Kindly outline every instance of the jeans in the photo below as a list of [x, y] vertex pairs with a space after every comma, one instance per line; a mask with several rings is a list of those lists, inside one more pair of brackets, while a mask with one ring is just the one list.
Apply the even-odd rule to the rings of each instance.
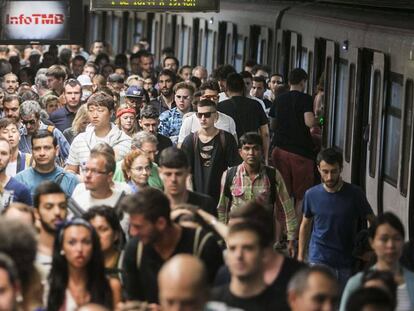
[[340, 293], [342, 293], [345, 287], [347, 282], [351, 276], [352, 274], [352, 269], [349, 267], [337, 268], [339, 267], [332, 267], [326, 264], [322, 263], [313, 262], [308, 264], [311, 266], [322, 266], [328, 268], [336, 277], [339, 285], [340, 291]]

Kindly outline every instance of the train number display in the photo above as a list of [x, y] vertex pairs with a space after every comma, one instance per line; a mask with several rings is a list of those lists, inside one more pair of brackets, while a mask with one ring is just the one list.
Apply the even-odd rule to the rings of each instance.
[[219, 0], [148, 0], [91, 0], [91, 10], [130, 10], [152, 12], [152, 11], [159, 12], [165, 11], [184, 12], [196, 12], [219, 11]]

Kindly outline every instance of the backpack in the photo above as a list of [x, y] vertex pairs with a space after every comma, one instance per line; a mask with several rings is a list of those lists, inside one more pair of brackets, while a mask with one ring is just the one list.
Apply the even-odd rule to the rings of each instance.
[[[231, 192], [230, 187], [237, 172], [237, 170], [238, 166], [233, 166], [227, 170], [227, 171], [223, 192], [224, 194], [229, 200], [228, 208], [232, 207], [231, 206], [232, 200], [232, 196]], [[266, 174], [269, 180], [271, 186], [270, 189], [270, 195], [271, 205], [275, 204], [277, 198], [276, 197], [276, 188], [272, 186], [272, 181], [276, 182], [276, 171], [273, 167], [267, 166], [265, 166]]]
[[[202, 236], [203, 229], [200, 225], [195, 231], [195, 235], [193, 245], [192, 255], [198, 257], [200, 257], [202, 253], [204, 246], [210, 237], [213, 237], [213, 233], [209, 232], [205, 234]], [[140, 270], [142, 262], [142, 257], [143, 253], [144, 245], [142, 241], [138, 241], [136, 257], [136, 265], [138, 270]]]

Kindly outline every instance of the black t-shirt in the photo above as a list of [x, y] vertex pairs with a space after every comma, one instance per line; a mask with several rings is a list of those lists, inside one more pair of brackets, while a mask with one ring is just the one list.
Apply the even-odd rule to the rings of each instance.
[[[292, 276], [298, 271], [306, 267], [306, 265], [296, 260], [292, 259], [288, 257], [285, 257], [278, 275], [271, 285], [269, 285], [269, 291], [270, 289], [274, 298], [278, 303], [277, 310], [288, 311], [290, 310], [287, 300], [287, 286]], [[216, 277], [214, 284], [216, 286], [222, 286], [230, 283], [231, 277], [230, 273], [227, 266], [223, 265], [219, 270]]]
[[187, 153], [192, 171], [193, 183], [194, 190], [208, 195], [212, 197], [217, 205], [220, 195], [220, 185], [223, 172], [230, 167], [240, 164], [241, 160], [238, 151], [236, 140], [230, 133], [223, 131], [218, 133], [215, 137], [205, 144], [198, 138], [197, 142], [194, 141], [194, 133], [192, 133], [185, 138], [182, 145], [182, 149]]
[[[143, 246], [140, 264], [138, 269], [137, 253], [139, 238], [134, 236], [127, 244], [125, 250], [125, 254], [123, 263], [124, 277], [124, 284], [128, 300], [139, 300], [154, 303], [158, 303], [158, 292], [157, 275], [163, 264], [166, 262], [153, 247], [152, 245], [147, 245]], [[211, 236], [207, 237], [204, 244], [200, 241], [207, 234], [203, 231], [200, 236], [199, 245], [201, 254], [199, 257], [204, 263], [207, 269], [209, 280], [212, 282], [218, 269], [223, 263], [222, 252], [215, 239]], [[182, 232], [180, 240], [177, 244], [175, 249], [171, 257], [175, 255], [184, 253], [189, 254], [193, 254], [194, 250], [196, 229], [182, 228]]]
[[215, 216], [217, 216], [217, 206], [214, 201], [210, 196], [201, 193], [190, 191], [188, 191], [188, 199], [186, 203], [198, 206], [200, 208], [206, 212], [207, 212]]
[[159, 133], [157, 133], [157, 137], [156, 135], [158, 142], [157, 149], [158, 153], [156, 157], [156, 163], [158, 163], [158, 160], [161, 152], [165, 149], [172, 146], [173, 145], [171, 140], [170, 138]]
[[245, 311], [275, 311], [279, 310], [279, 304], [269, 287], [267, 288], [258, 295], [247, 298], [241, 298], [236, 296], [232, 294], [229, 288], [229, 285], [222, 285], [224, 286], [217, 287], [213, 289], [211, 294], [210, 301], [216, 301], [225, 303], [228, 307], [239, 308]]
[[264, 125], [268, 124], [268, 120], [266, 115], [262, 107], [258, 101], [242, 96], [234, 96], [227, 100], [220, 102], [217, 107], [217, 110], [233, 118], [235, 122], [237, 135], [239, 139], [244, 133], [249, 132], [258, 132], [259, 128]]
[[304, 113], [309, 112], [313, 112], [313, 101], [310, 95], [297, 91], [290, 91], [281, 95], [276, 98], [276, 104], [271, 108], [276, 110], [272, 111], [268, 115], [275, 116], [276, 122], [276, 129], [274, 135], [274, 145], [289, 152], [293, 153], [312, 159], [314, 158], [314, 147], [310, 133], [310, 129], [306, 126], [304, 118]]

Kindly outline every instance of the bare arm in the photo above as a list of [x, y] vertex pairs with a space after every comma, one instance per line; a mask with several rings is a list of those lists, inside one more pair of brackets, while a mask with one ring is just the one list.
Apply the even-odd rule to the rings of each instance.
[[301, 261], [305, 260], [304, 259], [305, 251], [306, 250], [310, 235], [310, 231], [312, 226], [313, 219], [304, 217], [303, 216], [302, 221], [300, 226], [299, 237], [298, 260]]
[[67, 164], [65, 167], [65, 170], [71, 172], [75, 174], [79, 174], [79, 166], [77, 165], [71, 165]]
[[304, 114], [304, 118], [306, 126], [310, 128], [311, 128], [318, 125], [318, 121], [315, 117], [313, 113], [314, 112], [305, 112]]
[[263, 148], [265, 159], [266, 166], [268, 164], [269, 150], [270, 142], [269, 129], [268, 124], [264, 124], [266, 125], [262, 125], [259, 130], [263, 143]]

